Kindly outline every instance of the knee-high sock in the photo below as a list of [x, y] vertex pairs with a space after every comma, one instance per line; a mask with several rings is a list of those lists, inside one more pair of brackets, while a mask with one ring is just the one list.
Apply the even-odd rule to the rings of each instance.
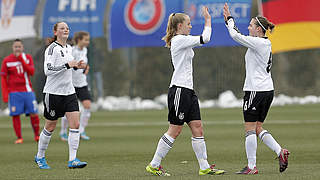
[[34, 133], [35, 136], [39, 136], [39, 116], [37, 115], [33, 115], [35, 116], [30, 116], [31, 123]]
[[259, 137], [263, 142], [265, 144], [273, 151], [278, 155], [276, 156], [279, 156], [281, 151], [281, 147], [273, 137], [267, 130], [263, 130], [259, 135]]
[[60, 134], [66, 134], [67, 132], [68, 125], [68, 121], [66, 117], [67, 116], [65, 116], [61, 118], [61, 127]]
[[248, 166], [251, 170], [252, 169], [256, 166], [256, 157], [257, 143], [257, 139], [255, 130], [251, 130], [253, 131], [248, 131], [246, 134], [246, 138], [245, 143], [246, 151], [248, 162]]
[[44, 128], [40, 134], [40, 136], [38, 144], [38, 149], [37, 158], [40, 158], [45, 157], [45, 152], [47, 148], [51, 138], [52, 132], [47, 131], [45, 128]]
[[80, 136], [79, 129], [69, 129], [68, 143], [69, 147], [69, 161], [71, 161], [75, 159], [77, 154], [77, 151], [79, 146]]
[[80, 128], [79, 126], [80, 133], [83, 133], [84, 132], [86, 127], [88, 124], [88, 120], [89, 120], [91, 116], [91, 112], [90, 109], [83, 109], [82, 113], [81, 111], [80, 120]]
[[21, 125], [20, 116], [12, 116], [14, 130], [17, 137], [18, 138], [22, 138], [21, 129]]
[[175, 139], [174, 139], [167, 134], [165, 133], [160, 139], [158, 143], [156, 151], [152, 160], [151, 163], [150, 163], [152, 167], [159, 167], [161, 163], [161, 161], [167, 154], [172, 147]]
[[207, 160], [207, 156], [206, 145], [204, 139], [204, 137], [192, 137], [192, 146], [199, 163], [200, 169], [204, 170], [210, 168], [210, 166]]

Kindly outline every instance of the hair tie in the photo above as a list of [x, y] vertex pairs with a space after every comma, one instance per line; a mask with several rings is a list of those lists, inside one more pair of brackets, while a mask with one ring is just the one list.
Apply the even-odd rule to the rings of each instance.
[[266, 31], [268, 31], [266, 29], [261, 23], [258, 18], [259, 17], [255, 17], [255, 18], [261, 27]]

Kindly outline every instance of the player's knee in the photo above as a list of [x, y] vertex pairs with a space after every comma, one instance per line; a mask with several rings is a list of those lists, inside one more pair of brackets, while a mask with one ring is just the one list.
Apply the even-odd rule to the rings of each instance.
[[83, 103], [83, 107], [86, 109], [90, 109], [91, 107], [91, 101], [89, 100], [84, 100]]

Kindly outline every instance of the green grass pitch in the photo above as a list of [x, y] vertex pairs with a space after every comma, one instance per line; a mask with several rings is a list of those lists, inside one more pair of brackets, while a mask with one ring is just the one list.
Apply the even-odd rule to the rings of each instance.
[[[237, 180], [248, 179], [271, 180], [282, 179], [303, 180], [320, 179], [320, 130], [320, 104], [309, 105], [272, 107], [263, 128], [269, 130], [282, 147], [287, 148], [291, 153], [289, 160], [289, 168], [280, 175], [278, 163], [273, 152], [269, 149], [259, 140], [257, 154], [257, 167], [259, 171], [259, 175], [237, 175], [233, 173], [246, 165], [246, 158], [244, 146], [244, 133], [242, 112], [240, 108], [228, 109], [202, 109], [201, 113], [204, 124], [204, 130], [209, 162], [217, 164], [217, 168], [225, 169], [228, 174], [217, 176], [198, 176], [198, 164], [191, 146], [191, 132], [186, 124], [180, 136], [176, 139], [173, 148], [162, 162], [163, 167], [171, 173], [171, 177], [153, 177], [145, 171], [145, 167], [152, 159], [158, 140], [167, 129], [167, 110], [155, 111], [127, 111], [109, 112], [105, 111], [92, 113], [92, 117], [87, 128], [87, 134], [93, 138], [89, 141], [81, 141], [78, 153], [78, 158], [89, 163], [85, 169], [67, 169], [68, 151], [68, 144], [60, 140], [58, 135], [60, 128], [59, 126], [54, 133], [46, 153], [47, 160], [52, 170], [39, 170], [34, 161], [34, 157], [37, 151], [37, 145], [33, 140], [33, 135], [29, 118], [22, 117], [24, 144], [14, 145], [15, 136], [13, 131], [11, 117], [0, 117], [0, 179], [120, 179], [135, 179], [139, 180], [150, 179], [180, 179], [187, 180], [202, 179]], [[43, 127], [44, 118], [41, 118], [41, 130]]]

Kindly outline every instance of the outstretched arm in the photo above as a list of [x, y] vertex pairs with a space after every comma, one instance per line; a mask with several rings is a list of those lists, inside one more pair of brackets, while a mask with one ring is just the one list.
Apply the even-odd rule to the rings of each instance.
[[238, 29], [235, 24], [234, 19], [231, 15], [227, 3], [225, 3], [223, 11], [225, 22], [226, 20], [226, 25], [228, 29], [230, 35], [232, 39], [236, 41], [242, 45], [248, 48], [255, 49], [259, 46], [260, 38], [249, 36], [242, 35]]

